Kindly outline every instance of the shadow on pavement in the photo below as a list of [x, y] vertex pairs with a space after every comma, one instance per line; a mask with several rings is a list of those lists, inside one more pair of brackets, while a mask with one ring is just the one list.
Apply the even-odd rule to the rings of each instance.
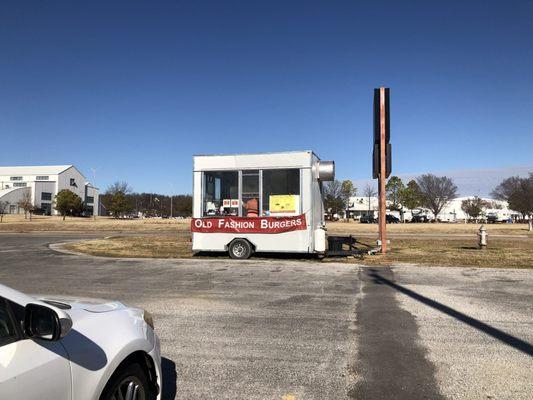
[[171, 360], [162, 356], [162, 400], [174, 400], [176, 396], [176, 385], [177, 381], [176, 364]]
[[381, 276], [376, 269], [371, 269], [369, 275], [373, 278], [375, 283], [387, 285], [404, 294], [420, 302], [454, 318], [502, 342], [530, 356], [533, 356], [533, 346], [527, 342], [498, 329], [449, 307], [443, 304], [421, 295], [413, 291], [395, 283]]

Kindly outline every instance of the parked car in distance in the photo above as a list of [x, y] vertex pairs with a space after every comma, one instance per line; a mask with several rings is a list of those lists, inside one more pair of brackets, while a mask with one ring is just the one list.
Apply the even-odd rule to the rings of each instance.
[[151, 315], [145, 310], [128, 307], [119, 302], [56, 297], [32, 297], [0, 284], [0, 398], [23, 400], [110, 400], [115, 399], [148, 400], [161, 399], [161, 361], [159, 340], [155, 333]]
[[397, 217], [393, 215], [387, 214], [386, 217], [386, 222], [389, 223], [398, 223], [401, 221]]
[[360, 221], [360, 223], [376, 223], [377, 221], [377, 219], [372, 215], [369, 214], [361, 216]]
[[501, 215], [497, 213], [493, 212], [489, 213], [488, 213], [486, 217], [487, 223], [511, 223], [514, 221], [513, 220], [510, 216], [506, 215]]
[[[399, 218], [395, 217], [394, 215], [386, 214], [386, 223], [389, 224], [394, 223], [398, 223], [400, 222]], [[377, 218], [375, 218], [373, 222], [379, 223], [379, 217]]]
[[412, 216], [411, 221], [413, 223], [424, 223], [429, 222], [429, 218], [425, 215], [416, 214]]

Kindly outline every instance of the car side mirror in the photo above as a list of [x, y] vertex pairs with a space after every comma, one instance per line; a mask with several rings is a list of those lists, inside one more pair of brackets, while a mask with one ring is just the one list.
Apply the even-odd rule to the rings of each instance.
[[25, 306], [24, 333], [31, 338], [36, 338], [49, 341], [56, 341], [64, 337], [69, 331], [72, 326], [72, 322], [69, 316], [65, 313], [50, 307], [40, 304], [30, 303]]

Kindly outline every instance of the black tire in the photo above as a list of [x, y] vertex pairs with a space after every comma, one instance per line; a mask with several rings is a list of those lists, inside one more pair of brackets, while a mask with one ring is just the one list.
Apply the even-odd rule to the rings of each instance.
[[234, 239], [230, 244], [228, 249], [230, 257], [234, 259], [242, 259], [240, 260], [248, 259], [252, 255], [253, 251], [252, 244], [251, 246], [250, 242], [244, 239]]
[[[110, 379], [103, 391], [100, 400], [109, 400], [120, 397], [117, 396], [113, 397], [119, 390], [124, 393], [128, 390], [128, 386], [131, 386], [137, 389], [137, 395], [136, 400], [156, 400], [156, 395], [152, 391], [145, 372], [139, 364], [135, 363], [131, 363], [122, 367], [115, 372]], [[122, 398], [127, 398], [124, 394]]]

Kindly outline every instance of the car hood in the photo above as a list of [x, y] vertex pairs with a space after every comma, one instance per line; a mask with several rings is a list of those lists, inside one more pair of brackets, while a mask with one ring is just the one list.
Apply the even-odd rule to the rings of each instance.
[[125, 305], [117, 301], [111, 301], [102, 299], [98, 299], [77, 297], [53, 296], [34, 296], [39, 300], [56, 307], [66, 310], [84, 310], [89, 312], [98, 313], [108, 312], [127, 308]]

